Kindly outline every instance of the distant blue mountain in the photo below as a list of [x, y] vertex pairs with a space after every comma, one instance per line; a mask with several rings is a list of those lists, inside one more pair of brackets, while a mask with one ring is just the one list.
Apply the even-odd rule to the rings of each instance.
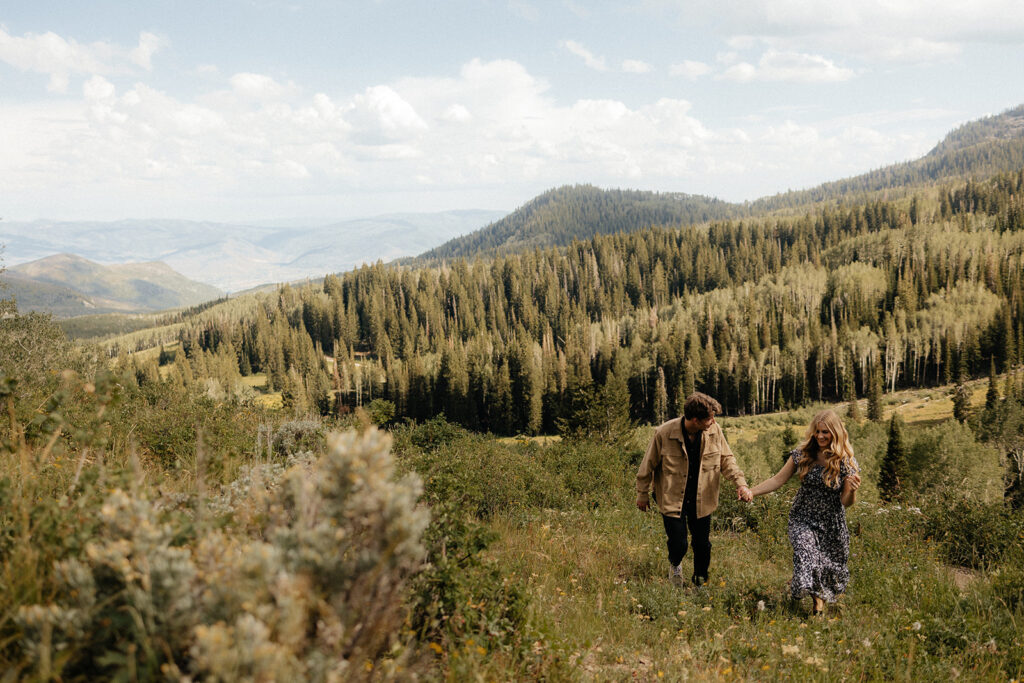
[[424, 252], [455, 237], [473, 232], [505, 215], [500, 211], [469, 210], [419, 214], [393, 214], [303, 228], [248, 225], [172, 220], [128, 220], [113, 222], [58, 222], [52, 221], [0, 222], [0, 240], [2, 263], [11, 266], [59, 254], [74, 254], [103, 265], [160, 260], [188, 278], [231, 293], [267, 283], [286, 282], [349, 270], [363, 263], [383, 262]]

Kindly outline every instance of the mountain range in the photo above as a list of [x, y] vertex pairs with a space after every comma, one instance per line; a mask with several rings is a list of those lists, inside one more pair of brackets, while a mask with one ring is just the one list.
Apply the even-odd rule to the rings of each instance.
[[[395, 214], [307, 228], [292, 228], [166, 220], [129, 220], [110, 223], [62, 222], [0, 223], [0, 245], [8, 264], [18, 264], [66, 252], [103, 264], [161, 260], [165, 277], [171, 269], [196, 283], [157, 279], [124, 298], [110, 297], [118, 289], [105, 284], [82, 288], [86, 278], [64, 279], [64, 275], [30, 276], [16, 267], [3, 276], [11, 289], [22, 288], [22, 311], [34, 300], [47, 311], [74, 311], [93, 306], [98, 310], [151, 310], [194, 303], [189, 294], [199, 282], [217, 289], [205, 290], [210, 298], [271, 283], [293, 281], [349, 270], [365, 262], [388, 261], [421, 264], [459, 258], [479, 258], [529, 249], [561, 246], [596, 235], [635, 231], [653, 226], [690, 225], [766, 214], [820, 203], [858, 200], [880, 194], [888, 198], [922, 188], [1024, 167], [1024, 105], [956, 128], [922, 158], [890, 165], [861, 175], [743, 203], [731, 203], [705, 196], [596, 188], [591, 185], [562, 186], [544, 193], [510, 213], [477, 210], [422, 214]], [[43, 260], [48, 268], [58, 262]], [[147, 290], [154, 296], [139, 298]]]
[[46, 311], [63, 318], [81, 315], [115, 312], [149, 312], [197, 305], [223, 296], [223, 292], [214, 287], [188, 279], [161, 262], [102, 265], [73, 254], [58, 254], [7, 269], [0, 278], [4, 289], [0, 295], [13, 296], [21, 311]]
[[745, 203], [729, 203], [710, 197], [680, 193], [604, 190], [589, 185], [567, 186], [546, 192], [508, 215], [473, 233], [454, 238], [410, 261], [422, 263], [455, 258], [469, 258], [507, 253], [538, 247], [561, 246], [597, 235], [638, 230], [657, 225], [682, 225], [762, 215], [775, 211], [784, 211], [828, 201], [845, 201], [863, 198], [874, 193], [883, 193], [890, 198], [917, 188], [956, 181], [971, 177], [983, 177], [1024, 167], [1024, 104], [999, 114], [968, 123], [952, 131], [928, 153], [919, 159], [895, 164], [850, 178], [829, 182], [810, 189], [787, 192]]
[[0, 244], [5, 248], [1, 255], [8, 267], [63, 253], [69, 253], [106, 265], [159, 260], [185, 277], [226, 292], [234, 292], [270, 283], [286, 282], [348, 270], [359, 265], [419, 254], [453, 237], [474, 231], [504, 215], [501, 211], [471, 210], [421, 214], [394, 214], [303, 228], [289, 228], [174, 220], [126, 220], [114, 222], [58, 221], [0, 222]]

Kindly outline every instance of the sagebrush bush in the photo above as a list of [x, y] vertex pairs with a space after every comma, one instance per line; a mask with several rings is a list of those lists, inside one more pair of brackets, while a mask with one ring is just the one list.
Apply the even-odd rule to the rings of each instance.
[[322, 422], [318, 420], [305, 419], [285, 422], [278, 426], [273, 435], [273, 452], [281, 458], [303, 452], [321, 452], [326, 442], [326, 431]]
[[417, 501], [422, 490], [415, 476], [394, 477], [387, 434], [372, 431], [331, 435], [327, 454], [314, 462], [297, 460], [286, 469], [247, 470], [236, 488], [219, 496], [219, 503], [238, 501], [244, 491], [263, 487], [266, 493], [250, 501], [241, 533], [202, 527], [202, 518], [190, 546], [176, 544], [184, 535], [146, 497], [115, 489], [96, 513], [102, 524], [81, 555], [56, 563], [53, 602], [21, 606], [16, 617], [21, 633], [21, 674], [33, 677], [186, 677], [216, 680], [349, 680], [364, 677], [381, 666], [401, 666], [398, 635], [406, 616], [405, 585], [425, 560], [423, 537], [430, 515]]

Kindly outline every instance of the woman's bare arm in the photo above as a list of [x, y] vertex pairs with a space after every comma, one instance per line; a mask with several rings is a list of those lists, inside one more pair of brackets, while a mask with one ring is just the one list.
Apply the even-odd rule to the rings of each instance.
[[778, 489], [789, 480], [796, 471], [796, 467], [792, 459], [793, 458], [789, 458], [779, 472], [769, 479], [764, 481], [750, 489], [753, 496], [756, 496], [772, 492]]

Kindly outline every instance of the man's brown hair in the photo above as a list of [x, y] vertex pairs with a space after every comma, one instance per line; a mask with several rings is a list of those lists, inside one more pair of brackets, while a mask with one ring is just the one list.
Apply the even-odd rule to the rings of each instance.
[[698, 419], [703, 420], [721, 413], [722, 408], [718, 401], [711, 397], [701, 392], [696, 392], [687, 397], [683, 407], [684, 419]]

